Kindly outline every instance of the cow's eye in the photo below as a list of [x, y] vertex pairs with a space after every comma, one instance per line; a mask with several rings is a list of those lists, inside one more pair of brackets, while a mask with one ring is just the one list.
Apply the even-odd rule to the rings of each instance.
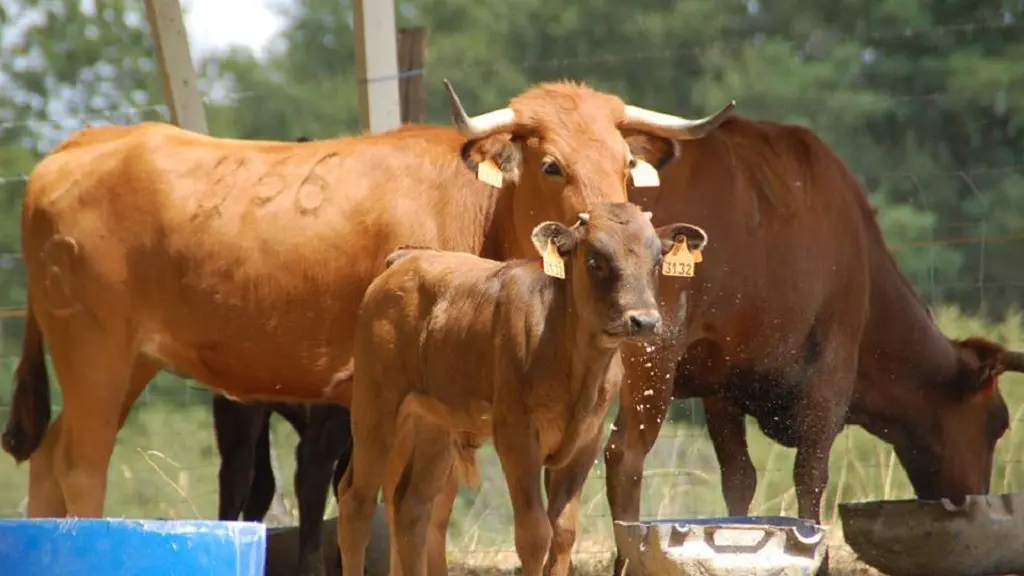
[[588, 256], [586, 262], [587, 267], [596, 275], [600, 277], [607, 276], [610, 272], [610, 264], [605, 256], [597, 252], [591, 252]]
[[560, 166], [553, 160], [548, 159], [543, 161], [541, 168], [543, 173], [549, 176], [556, 177], [561, 176], [562, 172]]

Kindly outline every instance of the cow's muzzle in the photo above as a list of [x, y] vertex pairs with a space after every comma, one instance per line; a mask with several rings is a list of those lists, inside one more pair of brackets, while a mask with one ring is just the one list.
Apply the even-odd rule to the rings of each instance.
[[662, 325], [662, 318], [659, 312], [654, 309], [648, 309], [644, 310], [630, 310], [625, 313], [625, 321], [628, 331], [628, 336], [633, 337], [642, 337], [655, 335], [660, 333]]

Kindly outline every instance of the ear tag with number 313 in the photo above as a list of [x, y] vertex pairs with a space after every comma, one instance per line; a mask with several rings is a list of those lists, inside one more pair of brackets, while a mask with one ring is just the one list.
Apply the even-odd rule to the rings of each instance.
[[549, 239], [543, 255], [543, 266], [545, 274], [556, 278], [565, 279], [564, 263], [552, 241]]
[[700, 251], [691, 252], [685, 241], [681, 242], [676, 242], [673, 246], [672, 250], [663, 258], [662, 270], [662, 274], [667, 276], [684, 277], [694, 277], [694, 272], [695, 264], [702, 261], [702, 255]]

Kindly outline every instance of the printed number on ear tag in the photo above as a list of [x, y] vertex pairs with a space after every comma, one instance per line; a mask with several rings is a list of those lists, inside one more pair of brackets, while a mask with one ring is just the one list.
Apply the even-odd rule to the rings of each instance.
[[634, 186], [639, 187], [654, 187], [659, 186], [660, 182], [659, 176], [657, 170], [649, 163], [639, 159], [635, 159], [636, 165], [631, 171]]
[[684, 243], [676, 243], [668, 254], [663, 259], [662, 270], [662, 274], [667, 276], [684, 277], [693, 277], [696, 259], [689, 249]]
[[503, 173], [493, 161], [489, 159], [478, 164], [477, 176], [479, 180], [497, 188], [501, 188], [503, 184]]
[[556, 278], [565, 279], [564, 263], [551, 240], [549, 240], [543, 256], [543, 265], [545, 274]]

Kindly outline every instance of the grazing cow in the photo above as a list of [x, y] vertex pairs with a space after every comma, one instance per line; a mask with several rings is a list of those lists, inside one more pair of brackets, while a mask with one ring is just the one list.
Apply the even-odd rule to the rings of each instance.
[[[676, 159], [676, 139], [704, 137], [730, 114], [732, 103], [708, 118], [689, 120], [626, 105], [618, 98], [569, 81], [536, 85], [511, 100], [509, 107], [469, 118], [450, 85], [446, 85], [457, 130], [419, 125], [386, 133], [301, 143], [221, 139], [150, 121], [131, 127], [89, 127], [64, 142], [34, 168], [27, 183], [22, 211], [22, 243], [28, 290], [25, 336], [2, 447], [19, 462], [30, 458], [28, 512], [29, 517], [97, 517], [103, 514], [108, 466], [117, 433], [139, 393], [160, 369], [187, 375], [220, 393], [239, 400], [348, 404], [352, 386], [337, 377], [350, 358], [356, 313], [364, 292], [396, 245], [416, 244], [506, 259], [530, 249], [530, 231], [542, 220], [567, 220], [596, 202], [625, 201], [631, 173]], [[49, 382], [44, 357], [44, 338], [58, 376], [64, 407], [51, 426]], [[662, 156], [633, 155], [625, 138]]]
[[819, 521], [831, 445], [846, 423], [859, 425], [893, 446], [919, 497], [930, 499], [988, 492], [994, 446], [1008, 427], [1008, 411], [995, 380], [1003, 370], [1024, 370], [1024, 356], [980, 338], [955, 341], [943, 336], [888, 250], [866, 196], [843, 161], [808, 128], [732, 117], [705, 139], [681, 143], [680, 161], [663, 168], [660, 187], [636, 191], [631, 200], [654, 213], [654, 222], [672, 222], [684, 215], [700, 222], [715, 239], [699, 278], [686, 285], [664, 285], [659, 292], [667, 331], [651, 353], [630, 344], [623, 345], [624, 382], [617, 417], [605, 451], [608, 496], [614, 520], [638, 520], [643, 459], [654, 443], [672, 398], [702, 397], [709, 431], [722, 471], [723, 490], [730, 515], [746, 515], [756, 487], [756, 473], [747, 451], [744, 415], [752, 415], [772, 440], [797, 450], [794, 473], [799, 516]]
[[[474, 454], [481, 440], [492, 437], [507, 481], [514, 514], [516, 547], [524, 576], [540, 576], [545, 565], [552, 576], [568, 574], [582, 487], [600, 447], [601, 423], [617, 392], [619, 379], [606, 377], [618, 366], [617, 347], [625, 338], [642, 339], [657, 335], [662, 323], [654, 296], [662, 256], [673, 250], [701, 250], [707, 240], [702, 231], [688, 224], [672, 224], [656, 230], [636, 204], [597, 204], [571, 228], [553, 221], [537, 225], [531, 240], [545, 261], [492, 261], [468, 254], [407, 247], [388, 256], [387, 269], [370, 285], [362, 302], [356, 328], [354, 360], [356, 366], [352, 410], [353, 459], [339, 486], [339, 541], [345, 570], [361, 572], [378, 492], [383, 487], [393, 544], [392, 559], [406, 576], [427, 574], [425, 549], [432, 502], [452, 479], [453, 465], [463, 480], [479, 481]], [[546, 473], [547, 513], [541, 500], [541, 469]]]

